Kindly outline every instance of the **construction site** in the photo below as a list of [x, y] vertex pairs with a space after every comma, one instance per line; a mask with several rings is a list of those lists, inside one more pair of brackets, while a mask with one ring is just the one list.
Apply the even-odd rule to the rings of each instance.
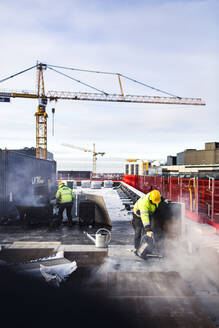
[[[109, 327], [123, 325], [130, 327], [191, 327], [208, 328], [219, 327], [219, 181], [217, 177], [218, 143], [206, 143], [205, 151], [188, 150], [184, 152], [183, 157], [179, 153], [180, 162], [169, 155], [166, 166], [153, 168], [151, 162], [137, 159], [125, 160], [123, 173], [101, 174], [97, 172], [97, 160], [105, 157], [105, 151], [97, 151], [95, 143], [90, 149], [67, 143], [61, 145], [76, 150], [92, 154], [92, 170], [57, 170], [57, 163], [47, 148], [47, 103], [61, 100], [130, 103], [143, 103], [181, 106], [206, 106], [205, 101], [200, 98], [186, 98], [173, 95], [118, 73], [106, 73], [116, 75], [120, 89], [120, 94], [111, 94], [96, 88], [97, 93], [62, 91], [45, 91], [45, 74], [49, 69], [68, 78], [75, 79], [59, 70], [69, 68], [41, 63], [2, 79], [0, 84], [30, 70], [37, 69], [37, 91], [0, 90], [0, 103], [10, 103], [12, 98], [34, 99], [39, 101], [35, 115], [36, 123], [36, 146], [31, 148], [17, 149], [8, 149], [5, 143], [5, 149], [0, 150], [0, 264], [1, 310], [8, 325], [40, 327], [43, 316], [50, 327], [71, 322], [80, 326], [102, 326]], [[153, 191], [159, 191], [162, 197], [152, 219], [161, 226], [162, 243], [155, 239], [151, 250], [146, 242], [145, 258], [134, 246], [135, 228], [133, 228], [133, 210], [137, 201]], [[166, 94], [159, 96], [126, 95], [123, 88], [122, 79], [127, 79]], [[70, 188], [73, 192], [70, 223], [68, 211], [63, 213], [63, 222], [60, 223], [60, 204], [57, 204], [57, 189], [60, 185]], [[202, 165], [208, 168], [202, 175], [199, 171]], [[192, 165], [196, 170], [185, 169], [187, 165]]]

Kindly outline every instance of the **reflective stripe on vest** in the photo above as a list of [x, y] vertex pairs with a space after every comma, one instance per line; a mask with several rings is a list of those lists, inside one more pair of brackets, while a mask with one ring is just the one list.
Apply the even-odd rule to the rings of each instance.
[[73, 201], [73, 195], [72, 190], [68, 187], [62, 187], [58, 189], [56, 196], [57, 199], [60, 200], [60, 203], [69, 203]]

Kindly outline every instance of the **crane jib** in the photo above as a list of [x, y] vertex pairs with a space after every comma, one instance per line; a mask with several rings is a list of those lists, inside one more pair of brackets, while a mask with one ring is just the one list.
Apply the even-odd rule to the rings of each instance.
[[160, 104], [191, 105], [206, 106], [205, 102], [200, 98], [173, 97], [157, 96], [131, 95], [110, 94], [104, 95], [106, 94], [94, 93], [77, 92], [57, 91], [48, 91], [44, 96], [38, 96], [36, 92], [30, 91], [19, 91], [15, 92], [10, 92], [12, 93], [4, 92], [0, 92], [0, 98], [30, 98], [34, 99], [43, 98], [47, 99], [51, 101], [64, 100], [73, 100], [96, 101], [116, 102], [133, 103], [141, 103]]

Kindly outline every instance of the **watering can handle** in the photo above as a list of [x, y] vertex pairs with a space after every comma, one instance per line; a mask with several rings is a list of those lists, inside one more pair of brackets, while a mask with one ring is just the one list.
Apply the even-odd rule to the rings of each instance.
[[103, 231], [107, 232], [107, 243], [108, 245], [111, 240], [111, 235], [110, 231], [104, 228], [99, 228], [101, 229], [97, 230], [96, 234], [100, 233], [99, 232]]

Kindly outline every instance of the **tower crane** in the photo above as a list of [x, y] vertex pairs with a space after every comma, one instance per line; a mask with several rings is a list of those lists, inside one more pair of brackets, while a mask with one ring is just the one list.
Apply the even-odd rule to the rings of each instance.
[[[37, 70], [37, 91], [21, 91], [9, 90], [11, 91], [0, 90], [0, 102], [10, 102], [10, 98], [21, 98], [38, 99], [38, 106], [35, 114], [36, 120], [36, 157], [44, 159], [47, 159], [47, 119], [46, 106], [48, 101], [67, 100], [103, 101], [112, 102], [157, 104], [194, 105], [204, 106], [205, 102], [200, 98], [191, 98], [179, 97], [146, 84], [138, 81], [119, 73], [104, 72], [78, 69], [41, 63], [37, 63], [36, 65], [0, 80], [0, 83], [4, 82], [28, 71], [34, 68]], [[116, 75], [119, 82], [120, 94], [110, 94], [97, 88], [76, 79], [56, 69], [67, 69], [72, 71], [76, 71]], [[92, 93], [86, 92], [53, 91], [45, 91], [44, 72], [49, 69], [68, 78], [94, 90], [99, 92]], [[169, 95], [167, 96], [128, 95], [125, 95], [122, 87], [121, 78], [126, 79], [157, 91]]]
[[81, 150], [85, 152], [91, 152], [93, 155], [93, 175], [96, 176], [96, 166], [97, 156], [99, 155], [103, 156], [105, 153], [106, 152], [96, 152], [95, 143], [93, 145], [93, 150], [87, 149], [72, 145], [64, 143], [61, 145], [75, 149]]

